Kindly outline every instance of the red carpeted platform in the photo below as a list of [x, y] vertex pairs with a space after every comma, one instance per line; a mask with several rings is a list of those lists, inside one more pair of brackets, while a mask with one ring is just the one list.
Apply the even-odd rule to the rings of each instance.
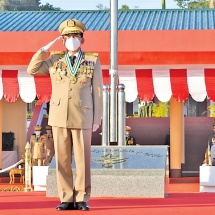
[[59, 203], [59, 198], [48, 198], [45, 196], [45, 192], [0, 192], [0, 215], [19, 215], [23, 214], [38, 215], [73, 214], [76, 215], [85, 213], [93, 215], [93, 214], [98, 215], [142, 215], [146, 214], [155, 215], [195, 215], [214, 214], [215, 208], [215, 193], [199, 193], [199, 186], [198, 179], [193, 180], [189, 179], [180, 182], [176, 180], [170, 180], [169, 189], [169, 195], [165, 198], [100, 198], [91, 198], [89, 204], [91, 207], [91, 211], [87, 212], [79, 211], [56, 211], [55, 208]]

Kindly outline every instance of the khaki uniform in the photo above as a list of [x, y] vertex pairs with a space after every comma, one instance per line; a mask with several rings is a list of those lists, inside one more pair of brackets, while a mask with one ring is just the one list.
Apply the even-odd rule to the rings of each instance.
[[46, 147], [45, 145], [46, 139], [45, 135], [41, 135], [37, 138], [35, 134], [34, 134], [32, 135], [31, 136], [30, 141], [32, 153], [32, 165], [35, 166], [43, 166], [43, 162], [46, 157], [45, 153], [46, 149], [45, 147]]
[[[64, 52], [54, 53], [46, 61], [47, 53], [40, 50], [39, 49], [33, 57], [28, 67], [27, 72], [33, 75], [50, 75], [52, 84], [52, 96], [50, 102], [49, 119], [48, 124], [52, 127], [55, 149], [56, 169], [59, 195], [61, 202], [69, 202], [73, 201], [77, 202], [82, 201], [86, 201], [89, 199], [91, 187], [90, 174], [90, 149], [91, 145], [92, 125], [101, 123], [102, 107], [102, 72], [99, 59], [97, 55], [92, 53], [84, 53], [83, 58], [80, 63], [76, 81], [68, 70]], [[72, 157], [72, 148], [74, 151], [74, 157], [76, 168], [76, 179], [73, 184], [73, 176], [71, 167]]]

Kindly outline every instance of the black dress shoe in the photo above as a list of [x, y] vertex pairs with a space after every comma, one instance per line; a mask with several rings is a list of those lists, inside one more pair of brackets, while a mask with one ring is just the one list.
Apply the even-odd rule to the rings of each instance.
[[74, 210], [75, 209], [74, 204], [73, 202], [63, 202], [55, 208], [57, 209], [55, 210]]
[[90, 208], [87, 204], [86, 202], [76, 202], [76, 209], [79, 210], [89, 211], [90, 209]]

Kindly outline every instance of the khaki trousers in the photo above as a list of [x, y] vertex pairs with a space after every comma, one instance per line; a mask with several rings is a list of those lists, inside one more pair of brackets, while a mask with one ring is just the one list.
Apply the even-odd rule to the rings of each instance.
[[[70, 129], [66, 128], [52, 127], [54, 142], [56, 162], [56, 171], [58, 191], [59, 197], [61, 202], [78, 202], [83, 201], [87, 202], [89, 200], [91, 189], [90, 161], [91, 149], [91, 143], [92, 129]], [[71, 165], [72, 163], [72, 150], [74, 153], [74, 158], [76, 169], [76, 173], [75, 182], [73, 182], [73, 173]]]

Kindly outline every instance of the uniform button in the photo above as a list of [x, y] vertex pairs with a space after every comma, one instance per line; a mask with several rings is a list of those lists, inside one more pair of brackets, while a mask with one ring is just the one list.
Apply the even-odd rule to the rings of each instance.
[[68, 99], [71, 99], [73, 97], [69, 96]]
[[72, 88], [70, 88], [69, 91], [72, 91]]

